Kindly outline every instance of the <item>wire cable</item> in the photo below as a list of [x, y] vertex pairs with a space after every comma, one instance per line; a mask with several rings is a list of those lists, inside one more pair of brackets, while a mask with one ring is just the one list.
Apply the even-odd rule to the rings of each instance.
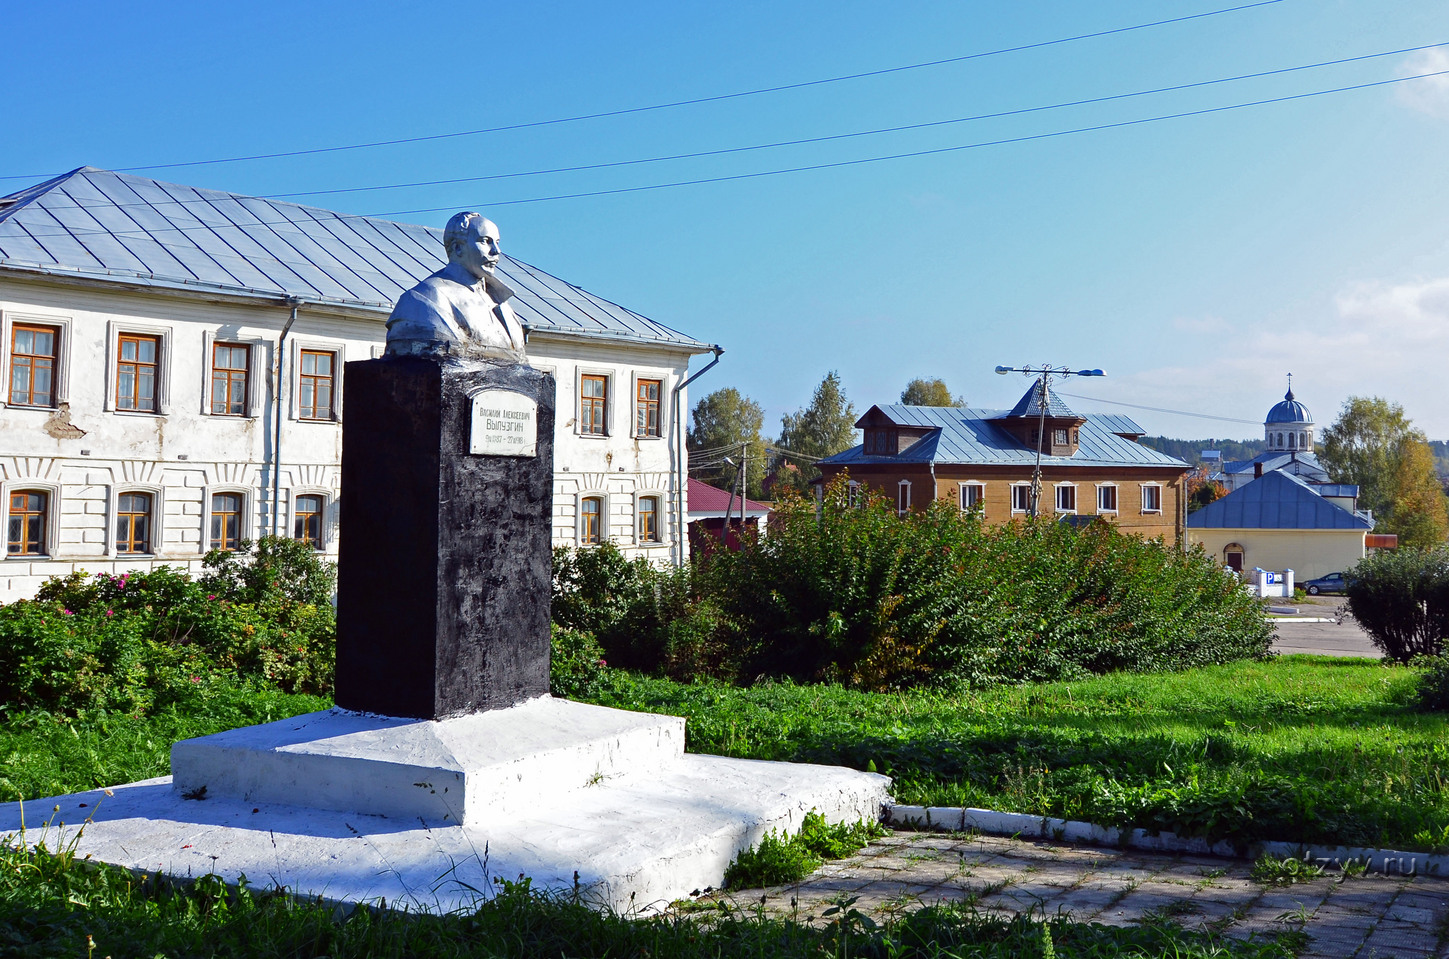
[[1128, 403], [1069, 393], [1057, 390], [1055, 394], [1073, 398], [1154, 412], [1227, 422], [1257, 426], [1263, 426], [1262, 422], [1258, 421], [1227, 417]]
[[[118, 172], [132, 172], [304, 156], [475, 136], [635, 114], [731, 100], [928, 68], [1115, 35], [1274, 5], [1284, 0], [1258, 0], [1251, 3], [1188, 15], [952, 57], [848, 74], [702, 97], [462, 131], [380, 140], [318, 148], [113, 168]], [[0, 176], [0, 180], [23, 179], [48, 179], [61, 173]]]

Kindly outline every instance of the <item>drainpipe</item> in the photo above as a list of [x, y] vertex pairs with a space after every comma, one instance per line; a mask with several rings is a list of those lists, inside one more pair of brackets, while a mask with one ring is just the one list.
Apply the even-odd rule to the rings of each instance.
[[716, 365], [725, 350], [715, 345], [712, 349], [714, 357], [707, 365], [678, 383], [671, 392], [673, 425], [671, 432], [673, 441], [672, 466], [675, 482], [674, 512], [675, 516], [675, 541], [673, 553], [675, 565], [682, 566], [685, 556], [685, 539], [686, 535], [684, 501], [687, 484], [687, 476], [685, 468], [684, 429], [680, 406], [682, 391], [691, 383]]
[[279, 473], [281, 458], [281, 437], [283, 413], [282, 401], [283, 361], [286, 339], [297, 318], [301, 299], [295, 296], [287, 296], [283, 302], [290, 307], [290, 315], [283, 327], [278, 341], [274, 360], [273, 391], [274, 437], [271, 469], [272, 475], [271, 524], [273, 537], [279, 536]]

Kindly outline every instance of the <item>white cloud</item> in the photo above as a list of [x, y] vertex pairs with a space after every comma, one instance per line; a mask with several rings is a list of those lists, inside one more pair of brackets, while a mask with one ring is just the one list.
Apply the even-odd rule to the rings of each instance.
[[[1316, 321], [1269, 321], [1251, 330], [1192, 334], [1186, 353], [1194, 358], [1193, 364], [1158, 368], [1105, 381], [1094, 393], [1104, 398], [1167, 409], [1191, 411], [1258, 423], [1283, 393], [1288, 372], [1294, 374], [1295, 396], [1308, 406], [1320, 428], [1333, 423], [1344, 400], [1351, 395], [1377, 395], [1402, 404], [1413, 422], [1433, 439], [1449, 437], [1449, 277], [1400, 284], [1360, 283], [1343, 288], [1332, 300], [1332, 312]], [[1254, 436], [1262, 431], [1249, 425], [1128, 410], [1149, 432], [1183, 436]]]
[[1414, 110], [1443, 119], [1449, 119], [1449, 75], [1442, 71], [1449, 71], [1449, 53], [1443, 47], [1415, 52], [1401, 66], [1399, 75], [1404, 77], [1438, 73], [1442, 75], [1406, 81], [1395, 86], [1396, 97], [1400, 103]]

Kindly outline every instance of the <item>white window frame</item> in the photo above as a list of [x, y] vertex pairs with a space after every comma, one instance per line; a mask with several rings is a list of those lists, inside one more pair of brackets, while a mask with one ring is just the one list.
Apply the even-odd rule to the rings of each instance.
[[241, 523], [238, 533], [238, 540], [249, 540], [254, 542], [257, 538], [257, 523], [255, 514], [257, 507], [256, 491], [248, 487], [234, 484], [217, 484], [203, 487], [202, 525], [199, 552], [203, 556], [211, 550], [210, 537], [213, 498], [214, 494], [229, 493], [238, 494], [242, 496]]
[[910, 480], [902, 479], [897, 483], [897, 512], [898, 516], [904, 516], [911, 511], [911, 503], [912, 485]]
[[[7, 547], [0, 554], [4, 559], [15, 562], [36, 562], [55, 559], [60, 556], [61, 506], [61, 484], [53, 481], [21, 477], [0, 482], [0, 501], [3, 505], [7, 534]], [[8, 527], [11, 492], [17, 490], [34, 490], [44, 492], [48, 495], [48, 512], [46, 520], [46, 552], [38, 554], [13, 555], [8, 552]]]
[[958, 504], [961, 512], [969, 512], [972, 506], [966, 502], [968, 488], [973, 488], [979, 490], [979, 502], [983, 516], [985, 509], [985, 494], [986, 488], [985, 483], [977, 481], [965, 481], [960, 484], [958, 491]]
[[[668, 403], [666, 399], [670, 388], [670, 376], [662, 372], [634, 371], [631, 376], [630, 413], [630, 434], [632, 438], [649, 441], [660, 441], [668, 438]], [[640, 380], [654, 380], [660, 383], [659, 415], [659, 434], [655, 436], [639, 433], [638, 428], [638, 389]], [[608, 417], [606, 412], [606, 431], [609, 425]]]
[[846, 504], [848, 508], [856, 508], [863, 506], [864, 498], [861, 489], [862, 485], [859, 481], [853, 480], [849, 480], [847, 484], [847, 502]]
[[[154, 484], [128, 482], [121, 484], [111, 484], [107, 488], [105, 555], [121, 560], [136, 559], [159, 556], [163, 551], [165, 528], [164, 520], [165, 510], [165, 487]], [[119, 497], [127, 493], [146, 493], [152, 497], [151, 535], [150, 551], [146, 553], [120, 553], [117, 545], [115, 525], [119, 510]]]
[[[595, 489], [579, 490], [575, 498], [575, 547], [580, 548], [604, 544], [611, 541], [610, 528], [610, 496], [607, 491]], [[583, 501], [588, 498], [597, 498], [601, 500], [600, 515], [600, 535], [598, 544], [586, 544], [583, 539]]]
[[[1117, 483], [1096, 483], [1097, 498], [1096, 509], [1097, 514], [1117, 514], [1120, 510], [1120, 491]], [[1113, 490], [1114, 506], [1107, 508], [1102, 505], [1102, 498], [1103, 490]]]
[[[573, 406], [574, 434], [580, 438], [590, 440], [606, 440], [614, 435], [616, 420], [613, 410], [618, 398], [615, 384], [619, 378], [616, 371], [596, 368], [586, 368], [581, 366], [576, 369], [574, 381], [575, 391]], [[604, 429], [603, 434], [582, 432], [582, 381], [585, 376], [605, 378]]]
[[[104, 411], [126, 416], [162, 416], [171, 414], [171, 370], [174, 354], [174, 332], [173, 327], [116, 320], [110, 320], [107, 324], [106, 364], [106, 389], [102, 407]], [[119, 337], [126, 334], [155, 337], [159, 339], [157, 368], [156, 411], [122, 410], [117, 408], [116, 399], [119, 359]], [[210, 358], [205, 363], [206, 394], [209, 400], [210, 378]]]
[[[1031, 484], [1028, 482], [1016, 482], [1011, 485], [1012, 495], [1012, 514], [1027, 514], [1030, 510], [1030, 494]], [[1022, 507], [1017, 506], [1017, 490], [1025, 490], [1025, 497], [1027, 505]]]
[[[670, 545], [670, 540], [667, 534], [667, 499], [664, 491], [652, 489], [643, 489], [635, 492], [634, 499], [633, 537], [635, 545], [644, 548], [664, 547]], [[658, 504], [657, 522], [659, 537], [658, 541], [644, 541], [641, 535], [639, 525], [640, 511], [639, 507], [642, 500], [647, 497], [654, 497]]]
[[[3, 346], [3, 354], [0, 358], [0, 383], [4, 383], [4, 392], [0, 396], [0, 407], [17, 409], [54, 410], [70, 402], [70, 356], [72, 352], [72, 320], [70, 316], [37, 314], [0, 310], [0, 342]], [[53, 386], [53, 406], [38, 406], [9, 403], [13, 341], [12, 335], [15, 322], [24, 325], [47, 326], [56, 328], [58, 332], [57, 350]]]
[[[1142, 503], [1141, 513], [1145, 515], [1150, 514], [1161, 514], [1163, 501], [1163, 484], [1155, 482], [1141, 484], [1141, 505]], [[1147, 489], [1156, 489], [1157, 504], [1156, 508], [1149, 508], [1147, 505]]]
[[[321, 545], [316, 552], [325, 553], [332, 549], [335, 543], [335, 527], [334, 518], [338, 505], [338, 495], [336, 491], [325, 487], [313, 486], [299, 486], [289, 490], [287, 496], [287, 518], [283, 531], [285, 538], [293, 539], [293, 527], [298, 499], [303, 496], [320, 496], [323, 502], [321, 531]], [[207, 532], [209, 537], [209, 521]]]
[[[1077, 483], [1053, 483], [1054, 493], [1054, 508], [1056, 513], [1060, 514], [1069, 515], [1078, 513], [1077, 498]], [[1072, 500], [1073, 504], [1071, 508], [1062, 508], [1061, 501], [1062, 491], [1069, 488], [1072, 492]]]
[[[218, 331], [206, 329], [203, 333], [201, 414], [222, 419], [252, 419], [261, 416], [264, 401], [265, 383], [263, 376], [264, 368], [270, 369], [271, 342], [253, 337], [230, 337], [219, 335]], [[246, 347], [248, 352], [247, 395], [244, 414], [240, 416], [232, 414], [215, 414], [211, 409], [214, 348], [217, 344]]]
[[[299, 423], [323, 425], [329, 423], [340, 424], [342, 419], [342, 388], [343, 370], [346, 360], [344, 342], [308, 337], [299, 337], [290, 341], [287, 360], [289, 398], [288, 407], [288, 419]], [[333, 372], [331, 415], [328, 419], [301, 418], [300, 411], [301, 354], [304, 350], [310, 352], [324, 352], [333, 354]]]

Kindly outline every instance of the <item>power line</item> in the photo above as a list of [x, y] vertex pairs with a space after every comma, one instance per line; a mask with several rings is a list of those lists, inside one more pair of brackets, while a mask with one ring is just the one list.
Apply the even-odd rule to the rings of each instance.
[[1218, 421], [1261, 426], [1263, 422], [1249, 420], [1154, 407], [1068, 393], [1058, 390], [1057, 395], [1120, 406], [1149, 411]]
[[[762, 95], [946, 65], [1103, 37], [1195, 20], [1277, 4], [1284, 0], [1259, 0], [1250, 3], [1194, 14], [952, 57], [861, 72], [710, 96], [463, 131], [382, 140], [290, 151], [113, 168], [119, 173], [304, 156], [474, 136], [642, 113]], [[21, 179], [48, 179], [61, 173], [22, 175], [0, 175], [0, 180]]]
[[[1298, 72], [1401, 55], [1449, 45], [1449, 40], [1435, 43], [1257, 72], [1158, 87], [1144, 90], [981, 114], [859, 131], [694, 152], [544, 169], [443, 179], [258, 195], [265, 199], [286, 199], [472, 183], [603, 169], [726, 155], [792, 146], [805, 145], [937, 127], [1104, 103]], [[181, 205], [209, 203], [208, 197], [169, 200]], [[113, 203], [117, 208], [153, 206], [149, 201]], [[50, 208], [84, 208], [79, 204], [69, 206], [52, 204]]]
[[[1435, 72], [1215, 107], [1029, 135], [977, 142], [954, 146], [730, 175], [690, 179], [632, 187], [564, 194], [559, 194], [489, 202], [485, 206], [495, 207], [561, 200], [589, 198], [750, 179], [794, 173], [814, 171], [957, 152], [987, 147], [1014, 144], [1127, 127], [1168, 120], [1180, 119], [1360, 90], [1420, 79], [1449, 75], [1449, 70]], [[381, 218], [454, 210], [457, 204], [446, 207], [425, 208], [369, 214]]]

